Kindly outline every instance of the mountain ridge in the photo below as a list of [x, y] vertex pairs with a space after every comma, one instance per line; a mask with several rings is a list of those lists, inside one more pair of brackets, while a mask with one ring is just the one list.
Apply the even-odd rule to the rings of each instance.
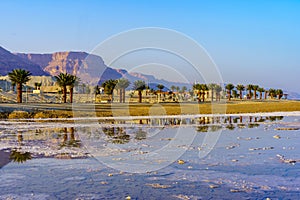
[[0, 75], [2, 75], [4, 76], [14, 69], [19, 68], [26, 69], [24, 70], [28, 70], [33, 74], [31, 75], [42, 76], [49, 76], [49, 74], [42, 69], [39, 65], [34, 63], [27, 59], [22, 58], [14, 54], [0, 46]]

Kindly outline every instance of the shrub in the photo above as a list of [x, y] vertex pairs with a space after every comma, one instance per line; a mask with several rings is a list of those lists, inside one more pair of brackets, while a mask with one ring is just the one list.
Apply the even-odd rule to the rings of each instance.
[[28, 112], [24, 111], [15, 111], [11, 112], [8, 116], [8, 119], [25, 119], [30, 118], [30, 114]]

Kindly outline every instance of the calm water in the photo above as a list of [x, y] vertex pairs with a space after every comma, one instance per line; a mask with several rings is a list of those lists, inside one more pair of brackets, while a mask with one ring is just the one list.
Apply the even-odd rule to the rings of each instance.
[[89, 119], [65, 122], [59, 121], [0, 121], [0, 165], [0, 199], [124, 199], [129, 196], [133, 199], [285, 199], [300, 199], [300, 130], [300, 118], [295, 116], [282, 117], [278, 116], [259, 117], [239, 116], [224, 117], [172, 118], [121, 120], [117, 121]]

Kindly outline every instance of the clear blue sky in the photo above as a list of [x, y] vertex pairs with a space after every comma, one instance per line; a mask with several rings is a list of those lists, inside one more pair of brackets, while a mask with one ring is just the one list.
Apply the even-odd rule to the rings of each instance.
[[143, 1], [121, 1], [115, 0], [91, 1], [87, 0], [59, 1], [30, 1], [0, 0], [0, 20], [1, 24], [0, 39], [0, 45], [13, 52], [32, 52], [41, 53], [70, 50], [77, 51], [90, 51], [103, 40], [110, 36], [129, 29], [143, 27], [160, 27], [173, 29], [183, 33], [193, 38], [207, 50], [219, 68], [225, 82], [242, 83], [255, 83], [267, 87], [283, 88], [292, 91], [300, 92], [299, 76], [300, 72], [300, 0], [247, 0], [225, 1], [177, 0], [163, 1], [159, 0]]

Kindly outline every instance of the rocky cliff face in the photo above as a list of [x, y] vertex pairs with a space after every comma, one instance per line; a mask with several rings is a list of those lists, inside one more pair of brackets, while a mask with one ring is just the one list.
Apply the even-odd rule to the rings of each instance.
[[155, 76], [142, 74], [141, 73], [129, 72], [123, 69], [114, 69], [106, 66], [103, 60], [100, 56], [90, 54], [83, 52], [58, 52], [51, 54], [23, 54], [17, 53], [18, 56], [23, 59], [36, 64], [40, 66], [46, 72], [53, 76], [57, 75], [60, 73], [65, 73], [65, 72], [73, 74], [80, 78], [81, 82], [86, 83], [92, 85], [101, 84], [105, 81], [109, 79], [113, 79], [126, 78], [132, 83], [137, 80], [144, 80], [145, 82], [153, 85], [162, 84], [168, 87], [171, 85], [177, 83], [173, 83], [163, 80], [159, 80], [154, 77]]
[[19, 68], [21, 68], [29, 71], [35, 76], [41, 76], [48, 75], [49, 77], [49, 74], [42, 69], [38, 64], [34, 63], [27, 59], [25, 59], [14, 54], [13, 54], [0, 46], [0, 75], [4, 76], [6, 75], [14, 69]]
[[101, 76], [102, 79], [107, 79], [111, 78], [115, 79], [120, 77], [120, 74], [115, 70], [106, 66], [103, 61], [101, 57], [93, 55], [90, 55], [84, 52], [58, 52], [51, 54], [16, 54], [20, 57], [28, 60], [41, 66], [43, 70], [53, 76], [66, 72], [72, 74], [77, 75], [83, 82], [91, 84], [96, 84]]

